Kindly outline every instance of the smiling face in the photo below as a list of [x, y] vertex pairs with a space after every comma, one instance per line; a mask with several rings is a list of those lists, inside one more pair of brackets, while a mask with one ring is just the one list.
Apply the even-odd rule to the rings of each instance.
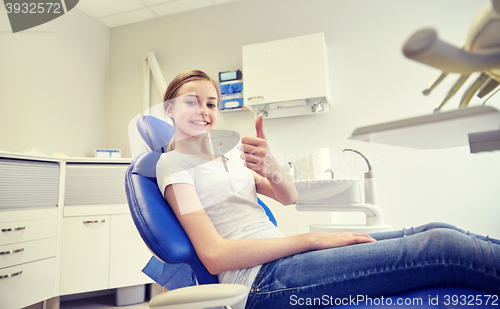
[[214, 129], [216, 124], [218, 107], [218, 92], [212, 83], [207, 80], [193, 80], [182, 85], [178, 90], [176, 98], [170, 103], [168, 103], [166, 111], [167, 115], [173, 119], [176, 130], [176, 139], [178, 140], [207, 133], [207, 131]]

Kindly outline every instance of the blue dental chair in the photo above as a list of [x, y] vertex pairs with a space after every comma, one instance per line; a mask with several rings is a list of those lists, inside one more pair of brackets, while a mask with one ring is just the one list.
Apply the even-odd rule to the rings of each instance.
[[[223, 306], [230, 306], [244, 299], [248, 293], [248, 288], [242, 285], [232, 284], [218, 284], [217, 276], [210, 274], [198, 258], [194, 249], [172, 210], [162, 195], [158, 187], [156, 179], [156, 164], [174, 132], [172, 127], [160, 119], [150, 116], [145, 116], [137, 121], [139, 132], [149, 147], [155, 151], [143, 153], [135, 158], [126, 172], [125, 183], [127, 198], [133, 220], [142, 238], [157, 260], [170, 265], [182, 266], [169, 270], [175, 276], [189, 276], [193, 274], [199, 286], [183, 287], [154, 297], [148, 305], [152, 308], [164, 309], [171, 308], [203, 308]], [[271, 222], [277, 224], [276, 220], [267, 206], [259, 198], [258, 203], [263, 207]], [[185, 280], [188, 284], [190, 280]]]
[[[134, 223], [147, 246], [158, 259], [168, 264], [179, 265], [187, 265], [194, 274], [199, 285], [181, 288], [161, 294], [153, 298], [149, 304], [151, 308], [163, 309], [174, 308], [202, 308], [233, 305], [244, 299], [248, 292], [248, 288], [242, 285], [218, 284], [217, 277], [210, 274], [198, 258], [190, 241], [158, 188], [156, 180], [156, 163], [162, 151], [150, 151], [142, 154], [135, 158], [127, 171], [125, 184], [128, 202]], [[378, 298], [370, 303], [362, 303], [354, 306], [361, 308], [399, 307], [420, 308], [462, 308], [460, 296], [465, 294], [467, 302], [474, 297], [474, 307], [487, 307], [498, 308], [500, 301], [497, 297], [496, 306], [490, 301], [489, 305], [484, 304], [485, 299], [483, 296], [481, 306], [476, 301], [476, 296], [490, 294], [484, 292], [465, 288], [446, 286], [436, 286], [405, 291], [383, 298], [383, 302]], [[149, 135], [148, 139], [164, 146], [168, 143], [168, 136], [158, 137], [152, 130], [142, 132]], [[156, 119], [139, 120], [138, 127], [159, 121], [163, 122], [163, 126], [168, 125], [161, 120]], [[259, 200], [272, 222], [276, 225], [276, 221], [269, 209]], [[413, 300], [412, 304], [399, 306], [397, 300]], [[457, 302], [451, 300], [452, 295], [458, 296]], [[341, 306], [352, 306], [346, 301]], [[420, 303], [415, 304], [415, 299], [421, 299]], [[155, 145], [150, 145], [151, 149], [156, 150]]]
[[[175, 265], [187, 265], [195, 275], [200, 286], [185, 287], [158, 295], [151, 300], [149, 304], [150, 308], [166, 309], [171, 308], [202, 308], [232, 305], [244, 299], [248, 292], [248, 287], [241, 285], [223, 285], [219, 284], [216, 276], [210, 274], [198, 258], [194, 249], [172, 210], [161, 194], [156, 181], [156, 162], [161, 155], [157, 152], [146, 152], [134, 159], [126, 173], [125, 185], [129, 208], [135, 224], [142, 238], [155, 257], [165, 263]], [[180, 269], [173, 270], [185, 276], [190, 275]]]

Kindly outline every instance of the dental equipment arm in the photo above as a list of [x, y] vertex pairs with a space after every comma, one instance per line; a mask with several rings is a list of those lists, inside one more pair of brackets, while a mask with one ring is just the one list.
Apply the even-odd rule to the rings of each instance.
[[500, 51], [496, 50], [488, 52], [476, 53], [466, 51], [450, 44], [439, 39], [437, 33], [434, 29], [427, 28], [418, 31], [408, 38], [403, 47], [403, 54], [409, 58], [429, 65], [448, 73], [457, 73], [468, 74], [479, 71], [484, 71], [493, 68], [500, 68]]
[[459, 108], [465, 108], [469, 105], [468, 104], [474, 95], [485, 83], [488, 80], [489, 76], [484, 73], [481, 73], [477, 78], [467, 89], [464, 93], [460, 102]]
[[435, 108], [434, 112], [436, 112], [440, 111], [443, 106], [451, 99], [462, 86], [466, 81], [469, 78], [470, 74], [462, 74], [457, 80], [448, 93], [439, 106]]
[[443, 72], [436, 78], [436, 80], [429, 85], [423, 92], [423, 94], [427, 96], [428, 95], [430, 94], [432, 90], [440, 84], [448, 74], [449, 73]]
[[479, 91], [477, 95], [480, 98], [482, 98], [495, 89], [500, 83], [494, 79], [490, 77], [484, 84]]
[[461, 75], [438, 107], [433, 112], [439, 112], [444, 105], [460, 88], [471, 74], [475, 72], [482, 73], [468, 88], [463, 95], [458, 108], [466, 108], [474, 94], [479, 90], [478, 97], [482, 98], [496, 87], [500, 81], [500, 0], [490, 0], [476, 15], [469, 29], [466, 41], [462, 48], [459, 48], [439, 39], [436, 30], [429, 28], [421, 29], [410, 36], [403, 45], [403, 54], [409, 58], [439, 69], [443, 72], [422, 94], [427, 95], [445, 78], [448, 73], [457, 73]]

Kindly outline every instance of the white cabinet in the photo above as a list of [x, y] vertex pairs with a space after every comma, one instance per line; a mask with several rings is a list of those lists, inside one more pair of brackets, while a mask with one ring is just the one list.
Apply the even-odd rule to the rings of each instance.
[[141, 272], [151, 257], [151, 254], [140, 237], [134, 225], [130, 214], [114, 214], [116, 215], [65, 217], [63, 220], [62, 239], [60, 295], [64, 295], [116, 288], [151, 283], [151, 279]]
[[57, 207], [45, 209], [41, 208], [9, 211], [0, 211], [0, 309], [17, 309], [57, 296], [56, 284], [57, 226]]
[[60, 183], [60, 164], [51, 160], [40, 159], [35, 160], [2, 154], [0, 158], [0, 309], [18, 309], [56, 296], [57, 260], [58, 210], [58, 202]]
[[62, 158], [40, 157], [10, 153], [0, 153], [0, 309], [19, 309], [61, 295], [141, 285], [153, 281], [141, 272], [151, 255], [135, 228], [128, 208], [124, 186], [125, 172], [130, 163], [129, 159], [104, 160], [89, 158]]
[[134, 225], [131, 214], [111, 215], [110, 253], [109, 288], [115, 288], [150, 283], [151, 279], [144, 274], [142, 270], [149, 260], [152, 255], [143, 241]]
[[110, 215], [107, 216], [95, 216], [64, 218], [62, 232], [61, 268], [60, 285], [60, 294], [63, 295], [108, 289], [109, 263], [109, 249]]
[[269, 118], [312, 114], [320, 111], [325, 112], [329, 110], [330, 91], [326, 46], [324, 35], [321, 33], [246, 46], [242, 47], [243, 65], [244, 97], [246, 106], [255, 112], [260, 112]]
[[129, 164], [110, 163], [68, 162], [66, 168], [62, 238], [60, 295], [64, 295], [144, 284], [153, 282], [147, 276], [142, 273], [142, 269], [147, 263], [151, 255], [139, 235], [132, 220], [126, 201], [124, 182], [126, 170]]

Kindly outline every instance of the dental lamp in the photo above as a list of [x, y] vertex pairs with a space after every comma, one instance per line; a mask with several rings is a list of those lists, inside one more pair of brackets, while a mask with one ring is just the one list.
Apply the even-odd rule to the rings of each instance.
[[[422, 149], [433, 149], [469, 145], [471, 153], [500, 150], [500, 111], [492, 107], [486, 106], [467, 107], [470, 101], [476, 92], [479, 98], [483, 98], [494, 90], [500, 83], [500, 0], [492, 0], [477, 13], [470, 27], [465, 44], [460, 48], [446, 42], [439, 38], [436, 30], [428, 28], [419, 30], [410, 36], [403, 45], [403, 54], [408, 58], [442, 70], [441, 74], [423, 91], [423, 95], [428, 95], [451, 73], [459, 73], [460, 75], [443, 100], [434, 110], [434, 114], [415, 117], [379, 124], [357, 128], [350, 138], [364, 141]], [[461, 98], [458, 110], [440, 112], [443, 107], [458, 91], [465, 83], [473, 72], [479, 72], [479, 76], [468, 87]], [[495, 94], [497, 90], [484, 101], [483, 105]]]
[[466, 108], [473, 95], [477, 92], [478, 97], [482, 98], [495, 89], [500, 84], [500, 0], [493, 0], [482, 8], [473, 20], [464, 46], [460, 48], [452, 45], [438, 38], [436, 30], [429, 28], [419, 30], [410, 36], [404, 44], [403, 52], [406, 57], [442, 70], [442, 72], [432, 84], [422, 92], [427, 96], [450, 73], [459, 73], [460, 76], [441, 103], [436, 107], [435, 112], [439, 112], [448, 100], [456, 94], [473, 72], [480, 72], [479, 76], [465, 91], [461, 99], [459, 108]]

